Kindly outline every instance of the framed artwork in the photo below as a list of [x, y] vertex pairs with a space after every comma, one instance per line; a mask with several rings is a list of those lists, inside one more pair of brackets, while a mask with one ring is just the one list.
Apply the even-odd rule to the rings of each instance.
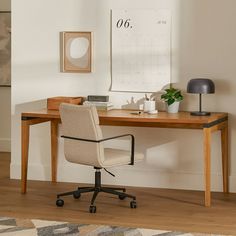
[[91, 59], [92, 55], [91, 42], [91, 32], [60, 32], [61, 44], [61, 51], [60, 55], [61, 65], [61, 72], [87, 73], [91, 72]]
[[11, 12], [9, 11], [0, 11], [0, 87], [10, 87], [11, 85]]

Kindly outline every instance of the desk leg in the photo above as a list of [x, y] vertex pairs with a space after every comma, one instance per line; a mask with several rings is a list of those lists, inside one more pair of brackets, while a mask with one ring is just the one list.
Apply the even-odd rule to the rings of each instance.
[[208, 207], [211, 205], [211, 129], [209, 128], [205, 128], [203, 129], [204, 135], [204, 166], [205, 184], [205, 206]]
[[58, 121], [56, 120], [51, 120], [51, 174], [52, 182], [56, 182], [57, 180], [57, 166], [58, 144]]
[[29, 124], [27, 120], [22, 120], [21, 125], [21, 162], [21, 193], [25, 194], [26, 193], [27, 185], [27, 177], [28, 163], [28, 159], [29, 141]]
[[225, 121], [225, 125], [221, 130], [221, 139], [222, 157], [222, 163], [223, 181], [223, 189], [224, 193], [228, 193], [229, 191], [228, 170], [228, 121]]

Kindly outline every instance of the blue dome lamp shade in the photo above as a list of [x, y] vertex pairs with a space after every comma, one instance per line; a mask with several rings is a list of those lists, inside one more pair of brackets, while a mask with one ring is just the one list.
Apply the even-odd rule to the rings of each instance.
[[215, 93], [215, 86], [212, 80], [203, 78], [195, 78], [197, 79], [192, 79], [188, 82], [187, 89], [187, 93], [190, 93], [199, 94], [199, 111], [197, 111], [191, 112], [191, 115], [198, 116], [206, 116], [210, 115], [210, 112], [202, 111], [202, 94], [210, 94]]

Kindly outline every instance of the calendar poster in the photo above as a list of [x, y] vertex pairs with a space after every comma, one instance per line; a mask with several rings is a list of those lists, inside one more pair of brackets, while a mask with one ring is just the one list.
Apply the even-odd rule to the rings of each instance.
[[155, 92], [161, 90], [166, 84], [170, 83], [171, 71], [171, 14], [170, 10], [111, 10], [111, 68], [112, 82], [111, 91], [118, 91], [143, 92]]

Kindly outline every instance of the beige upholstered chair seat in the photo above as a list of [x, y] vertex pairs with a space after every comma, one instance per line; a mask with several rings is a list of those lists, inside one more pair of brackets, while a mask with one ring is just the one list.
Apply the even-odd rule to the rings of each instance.
[[[102, 164], [102, 166], [106, 168], [109, 167], [117, 166], [126, 165], [130, 163], [130, 151], [120, 150], [119, 149], [105, 148], [104, 151], [104, 160]], [[135, 158], [135, 162], [142, 160], [144, 157], [145, 156], [141, 153], [139, 153], [135, 152], [134, 156]]]
[[[60, 114], [62, 122], [64, 145], [65, 158], [70, 162], [85, 165], [93, 166], [95, 170], [95, 183], [94, 187], [79, 187], [74, 191], [58, 194], [57, 197], [56, 205], [60, 207], [64, 205], [64, 201], [60, 197], [69, 195], [73, 195], [75, 199], [80, 198], [81, 193], [90, 192], [94, 192], [89, 210], [92, 214], [96, 212], [95, 200], [99, 192], [104, 192], [118, 196], [119, 200], [124, 200], [126, 198], [131, 198], [130, 207], [135, 209], [137, 206], [135, 196], [127, 194], [125, 188], [115, 187], [105, 187], [101, 185], [101, 174], [100, 169], [104, 168], [109, 174], [114, 175], [105, 168], [126, 165], [132, 165], [139, 160], [143, 160], [144, 154], [134, 152], [135, 148], [135, 137], [131, 134], [127, 134], [103, 138], [102, 131], [99, 123], [99, 119], [96, 108], [93, 106], [81, 106], [69, 104], [60, 104]], [[131, 144], [129, 151], [104, 147], [104, 143], [109, 140], [113, 139], [124, 138], [122, 137], [129, 138]]]

